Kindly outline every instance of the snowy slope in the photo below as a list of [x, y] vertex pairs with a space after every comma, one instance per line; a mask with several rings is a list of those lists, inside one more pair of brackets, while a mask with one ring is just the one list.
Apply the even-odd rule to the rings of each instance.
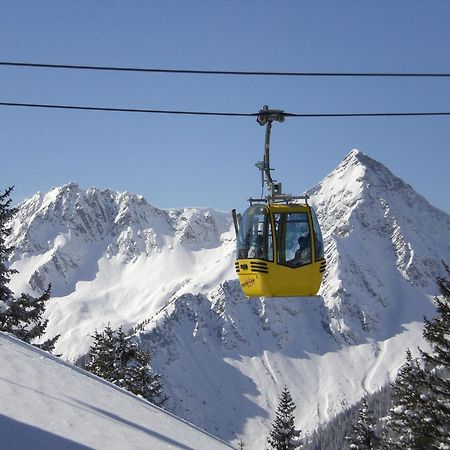
[[91, 331], [109, 324], [139, 330], [135, 338], [152, 351], [154, 368], [162, 375], [170, 400], [170, 407], [176, 414], [230, 442], [243, 438], [248, 448], [262, 448], [283, 386], [287, 384], [296, 403], [298, 425], [306, 432], [332, 417], [344, 407], [354, 403], [367, 391], [372, 392], [394, 376], [403, 361], [406, 348], [416, 349], [422, 342], [423, 315], [433, 315], [432, 297], [436, 292], [434, 277], [442, 271], [441, 260], [450, 261], [450, 216], [435, 208], [381, 164], [354, 149], [339, 166], [309, 193], [321, 220], [326, 246], [327, 270], [320, 297], [245, 300], [234, 274], [234, 232], [227, 214], [206, 210], [158, 210], [140, 197], [93, 189], [85, 191], [72, 184], [35, 196], [20, 206], [11, 242], [17, 248], [10, 261], [21, 272], [12, 282], [17, 291], [30, 289], [28, 282], [38, 291], [52, 280], [54, 297], [49, 309], [49, 337], [58, 332], [63, 335], [56, 349], [68, 359], [74, 359], [88, 349]]
[[132, 449], [185, 449], [198, 450], [225, 449], [229, 446], [186, 422], [102, 380], [7, 335], [0, 333], [0, 448], [11, 450], [74, 450], [97, 449], [119, 450]]

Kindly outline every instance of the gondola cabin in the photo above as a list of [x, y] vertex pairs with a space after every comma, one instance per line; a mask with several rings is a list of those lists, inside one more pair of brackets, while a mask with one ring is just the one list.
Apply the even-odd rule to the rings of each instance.
[[235, 210], [233, 210], [234, 223], [237, 234], [237, 255], [235, 267], [244, 294], [248, 297], [282, 297], [315, 296], [319, 290], [326, 264], [322, 237], [318, 221], [314, 210], [308, 203], [308, 196], [294, 196], [282, 193], [282, 184], [272, 180], [270, 162], [270, 135], [273, 121], [283, 122], [288, 114], [281, 110], [271, 110], [266, 106], [258, 112], [257, 123], [266, 127], [264, 159], [256, 164], [262, 175], [262, 187], [268, 186], [269, 194], [266, 198], [249, 199], [250, 204], [239, 222]]
[[239, 228], [237, 240], [237, 259], [235, 263], [236, 272], [244, 293], [248, 297], [264, 296], [268, 297], [291, 296], [312, 296], [316, 295], [320, 287], [325, 268], [324, 249], [320, 228], [313, 208], [307, 204], [291, 203], [286, 204], [268, 203], [260, 203], [251, 206], [244, 212]]

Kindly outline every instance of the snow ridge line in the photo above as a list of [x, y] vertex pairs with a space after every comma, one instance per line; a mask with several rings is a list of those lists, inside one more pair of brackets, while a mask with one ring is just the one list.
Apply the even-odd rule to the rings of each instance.
[[145, 326], [151, 323], [158, 315], [164, 311], [178, 299], [181, 297], [176, 296], [171, 299], [156, 312], [149, 318], [146, 319], [132, 328], [128, 331], [127, 335], [130, 336], [144, 330]]

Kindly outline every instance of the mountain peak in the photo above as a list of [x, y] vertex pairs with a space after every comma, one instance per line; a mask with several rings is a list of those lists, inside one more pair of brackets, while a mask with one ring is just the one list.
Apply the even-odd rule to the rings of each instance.
[[47, 192], [46, 196], [51, 197], [58, 197], [72, 195], [80, 192], [80, 188], [78, 184], [75, 182], [70, 182], [60, 186], [56, 186], [52, 187], [48, 193]]
[[[353, 323], [351, 336], [339, 323], [331, 323], [331, 330], [339, 332], [355, 341], [378, 322], [382, 310], [376, 312], [372, 302], [385, 306], [391, 295], [383, 293], [386, 278], [398, 273], [401, 280], [418, 287], [433, 289], [435, 277], [442, 269], [440, 262], [448, 250], [444, 230], [450, 229], [450, 216], [431, 205], [409, 185], [401, 180], [382, 164], [355, 148], [343, 160], [325, 179], [310, 191], [311, 203], [316, 207], [326, 243], [327, 272], [321, 293], [332, 308], [342, 311], [348, 310], [362, 318], [360, 332], [355, 332], [360, 324]], [[352, 287], [348, 282], [345, 290], [341, 289], [344, 269], [350, 271], [356, 281]], [[362, 305], [359, 293], [367, 289], [372, 295], [366, 305]]]
[[355, 169], [361, 170], [361, 175], [365, 178], [369, 177], [373, 178], [374, 176], [378, 179], [383, 178], [398, 178], [385, 166], [378, 161], [372, 158], [365, 153], [357, 149], [352, 149], [330, 175], [337, 173], [341, 174], [347, 170], [353, 171]]
[[315, 197], [317, 202], [326, 202], [326, 197], [331, 198], [338, 196], [342, 199], [354, 204], [357, 199], [376, 199], [382, 198], [387, 199], [400, 198], [404, 201], [406, 205], [424, 207], [430, 207], [429, 203], [410, 186], [394, 174], [383, 164], [357, 149], [352, 149], [345, 157], [338, 166], [317, 185], [308, 192], [309, 195]]
[[384, 165], [377, 160], [371, 157], [367, 154], [360, 150], [356, 148], [354, 148], [346, 155], [340, 165], [345, 163], [349, 161], [352, 161], [365, 166], [378, 166], [386, 168]]
[[[384, 196], [387, 192], [398, 196], [401, 192], [407, 197], [422, 205], [429, 203], [408, 184], [393, 173], [383, 164], [357, 149], [352, 149], [334, 171], [330, 173], [326, 179], [329, 177], [335, 177], [342, 178], [344, 173], [349, 176], [354, 180], [360, 182], [361, 188], [367, 193], [378, 195], [382, 190]], [[359, 176], [355, 176], [356, 172]]]
[[344, 159], [344, 161], [348, 159], [355, 158], [357, 159], [362, 156], [368, 156], [358, 149], [354, 148], [348, 153]]

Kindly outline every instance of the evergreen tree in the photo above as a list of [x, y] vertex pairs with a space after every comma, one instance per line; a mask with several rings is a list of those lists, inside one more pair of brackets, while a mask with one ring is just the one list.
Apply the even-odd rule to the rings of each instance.
[[[393, 406], [387, 419], [387, 435], [386, 439], [388, 448], [426, 450], [450, 449], [450, 281], [439, 276], [437, 280], [441, 295], [435, 298], [437, 309], [437, 315], [432, 321], [425, 319], [424, 336], [431, 348], [431, 353], [421, 351], [423, 369], [418, 362], [411, 359], [411, 352], [407, 351], [407, 360], [404, 366], [400, 370], [393, 387]], [[449, 267], [444, 264], [446, 271], [450, 275]]]
[[281, 394], [276, 414], [276, 418], [272, 425], [272, 430], [267, 440], [271, 447], [276, 450], [293, 450], [299, 448], [301, 445], [300, 437], [301, 431], [295, 429], [295, 418], [292, 412], [295, 410], [296, 406], [286, 385]]
[[46, 304], [50, 297], [51, 284], [47, 289], [40, 297], [36, 298], [30, 295], [22, 293], [17, 299], [8, 286], [12, 274], [16, 273], [17, 271], [7, 268], [7, 259], [14, 248], [6, 246], [6, 238], [10, 235], [11, 230], [7, 225], [17, 210], [10, 207], [11, 202], [10, 195], [13, 188], [8, 188], [0, 197], [0, 331], [12, 333], [20, 339], [28, 343], [32, 343], [38, 347], [50, 352], [53, 351], [54, 347], [59, 335], [40, 344], [35, 343], [45, 332], [49, 320], [41, 318], [45, 310]]
[[115, 355], [115, 359], [113, 369], [113, 382], [117, 385], [126, 389], [129, 391], [132, 385], [132, 381], [130, 376], [132, 364], [136, 357], [138, 352], [137, 345], [131, 340], [126, 338], [125, 334], [121, 325], [117, 331], [113, 331], [113, 343], [112, 347]]
[[149, 365], [150, 361], [150, 354], [139, 349], [136, 343], [131, 339], [126, 337], [121, 326], [118, 330], [114, 330], [108, 325], [102, 333], [95, 331], [93, 337], [94, 341], [88, 354], [88, 361], [86, 365], [87, 370], [118, 386], [123, 388], [147, 400], [156, 405], [161, 406], [166, 402], [168, 398], [162, 394], [162, 386], [159, 375], [154, 373]]
[[162, 406], [168, 399], [168, 397], [162, 394], [162, 385], [160, 381], [160, 376], [152, 371], [149, 364], [150, 360], [150, 355], [149, 353], [136, 348], [134, 357], [128, 367], [125, 384], [125, 388], [131, 392], [146, 399], [159, 406]]
[[[431, 353], [421, 351], [422, 356], [427, 374], [427, 391], [424, 396], [424, 399], [427, 403], [429, 410], [432, 412], [429, 432], [432, 437], [432, 446], [428, 447], [431, 449], [435, 448], [440, 449], [445, 448], [450, 449], [450, 280], [442, 277], [438, 277], [437, 282], [441, 295], [434, 298], [437, 309], [437, 316], [432, 320], [425, 320], [424, 337], [430, 345], [431, 349]], [[449, 265], [443, 264], [448, 275], [450, 275]]]
[[361, 407], [358, 412], [357, 423], [352, 428], [352, 435], [346, 439], [349, 441], [349, 448], [356, 450], [372, 450], [378, 448], [380, 441], [379, 437], [377, 435], [376, 427], [377, 421], [374, 416], [373, 411], [369, 408], [367, 399], [363, 398]]
[[86, 364], [86, 370], [106, 380], [116, 384], [116, 377], [114, 373], [114, 369], [116, 364], [116, 358], [114, 339], [114, 330], [108, 325], [101, 334], [96, 330], [92, 336], [94, 341], [90, 348], [88, 355], [88, 361]]
[[406, 361], [400, 370], [393, 386], [393, 405], [387, 417], [387, 427], [385, 437], [385, 443], [389, 449], [432, 449], [432, 437], [430, 433], [434, 414], [427, 400], [427, 374], [420, 366], [419, 362], [412, 358], [409, 348], [406, 355]]
[[[328, 422], [322, 425], [308, 436], [307, 441], [303, 444], [302, 449], [307, 450], [342, 450], [348, 448], [349, 436], [351, 436], [354, 425], [358, 419], [358, 413], [361, 408], [361, 403], [358, 403], [340, 412]], [[391, 405], [391, 397], [392, 385], [388, 383], [378, 391], [364, 397], [368, 403], [368, 407], [373, 413], [377, 426], [376, 432], [380, 439], [380, 443], [375, 448], [383, 448], [381, 440], [382, 434], [382, 427], [386, 416]]]
[[7, 267], [6, 262], [10, 254], [14, 248], [6, 246], [6, 238], [11, 234], [11, 229], [7, 227], [8, 222], [10, 221], [16, 212], [16, 209], [10, 207], [12, 201], [10, 197], [13, 187], [6, 189], [4, 193], [0, 195], [0, 313], [6, 308], [6, 304], [13, 298], [13, 294], [8, 286], [11, 276], [15, 271]]

